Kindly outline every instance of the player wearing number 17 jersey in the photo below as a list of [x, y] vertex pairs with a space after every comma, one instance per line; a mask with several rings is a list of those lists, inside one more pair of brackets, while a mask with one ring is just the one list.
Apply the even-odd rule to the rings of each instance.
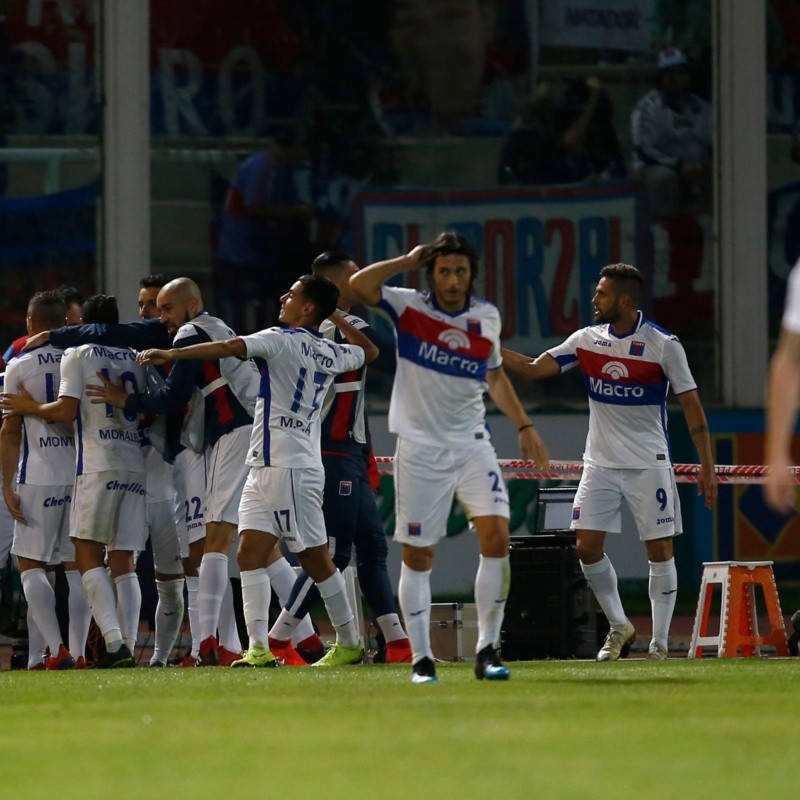
[[667, 658], [669, 628], [675, 603], [677, 580], [672, 539], [682, 528], [666, 427], [666, 396], [671, 385], [680, 403], [701, 461], [697, 482], [709, 508], [716, 496], [716, 482], [708, 425], [684, 351], [677, 338], [645, 319], [639, 308], [643, 287], [642, 276], [634, 266], [619, 264], [603, 267], [593, 300], [597, 324], [580, 330], [533, 361], [512, 351], [503, 351], [505, 362], [515, 374], [535, 380], [551, 377], [573, 366], [580, 368], [589, 397], [590, 421], [584, 456], [584, 471], [574, 500], [572, 528], [576, 531], [576, 546], [584, 574], [609, 621], [611, 629], [596, 659], [611, 662], [627, 654], [636, 632], [622, 609], [615, 570], [603, 549], [606, 532], [620, 532], [620, 507], [624, 499], [633, 515], [649, 557], [649, 585], [653, 629], [647, 657], [656, 661]]
[[[366, 359], [373, 360], [379, 351], [365, 336], [335, 314], [339, 290], [324, 277], [303, 275], [281, 299], [280, 320], [291, 327], [287, 330], [269, 329], [253, 335], [163, 351], [145, 351], [140, 357], [143, 362], [158, 364], [170, 360], [259, 357], [266, 361], [261, 378], [247, 462], [250, 467], [238, 510], [240, 539], [238, 558], [241, 574], [244, 614], [250, 641], [248, 652], [233, 667], [266, 667], [276, 663], [268, 648], [269, 579], [266, 566], [280, 537], [298, 557], [307, 574], [315, 580], [337, 634], [337, 643], [316, 665], [343, 664], [361, 660], [364, 650], [354, 623], [354, 616], [346, 597], [344, 580], [330, 558], [321, 506], [324, 480], [320, 450], [320, 412], [325, 393], [336, 374], [360, 368]], [[359, 346], [338, 345], [322, 338], [317, 328], [330, 315], [349, 343]]]

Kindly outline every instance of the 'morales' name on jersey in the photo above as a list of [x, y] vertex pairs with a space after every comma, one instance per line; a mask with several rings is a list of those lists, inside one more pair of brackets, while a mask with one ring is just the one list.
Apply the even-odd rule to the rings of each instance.
[[[66, 485], [74, 482], [75, 470], [75, 437], [72, 425], [68, 423], [52, 423], [30, 414], [23, 418], [23, 440], [18, 468], [18, 480], [20, 484], [45, 485]], [[60, 369], [63, 353], [49, 345], [24, 354], [10, 361], [5, 378], [5, 391], [18, 393], [21, 383], [37, 402], [44, 403], [53, 402], [56, 398], [60, 380]]]
[[76, 474], [106, 471], [126, 470], [136, 472], [144, 472], [144, 457], [139, 414], [115, 408], [110, 405], [93, 403], [85, 393], [86, 385], [99, 385], [98, 372], [103, 373], [112, 383], [121, 383], [129, 393], [137, 393], [143, 390], [145, 383], [144, 368], [135, 362], [135, 353], [127, 348], [117, 348], [87, 344], [66, 351], [61, 364], [61, 382], [58, 395], [80, 399], [80, 406], [76, 423], [77, 441]]
[[581, 371], [589, 397], [590, 420], [584, 458], [587, 463], [619, 468], [663, 467], [671, 464], [666, 423], [666, 397], [670, 387], [678, 394], [695, 389], [696, 385], [689, 369], [684, 350], [677, 338], [645, 319], [641, 314], [633, 331], [622, 337], [615, 336], [609, 325], [595, 325], [577, 331], [562, 344], [547, 351], [560, 364], [562, 371], [577, 365]]
[[499, 335], [501, 325], [498, 311], [490, 302], [472, 297], [466, 310], [451, 315], [435, 307], [431, 298], [415, 290], [383, 286], [380, 306], [391, 316], [396, 332], [398, 361], [389, 414], [390, 430], [412, 440], [449, 446], [474, 443], [476, 436], [489, 436], [485, 429], [485, 408], [483, 398], [488, 370], [501, 366]]
[[363, 348], [333, 343], [311, 329], [291, 329], [271, 328], [243, 338], [247, 349], [247, 356], [265, 359], [247, 463], [253, 466], [276, 466], [297, 468], [321, 466], [320, 421], [322, 402], [335, 375], [360, 368], [365, 360]]

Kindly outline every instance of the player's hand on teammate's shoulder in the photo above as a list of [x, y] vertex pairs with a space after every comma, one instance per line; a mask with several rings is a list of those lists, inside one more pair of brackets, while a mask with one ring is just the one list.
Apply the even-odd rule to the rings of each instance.
[[46, 331], [42, 331], [29, 337], [22, 348], [21, 352], [28, 352], [32, 350], [45, 345], [49, 343], [50, 339], [50, 330]]

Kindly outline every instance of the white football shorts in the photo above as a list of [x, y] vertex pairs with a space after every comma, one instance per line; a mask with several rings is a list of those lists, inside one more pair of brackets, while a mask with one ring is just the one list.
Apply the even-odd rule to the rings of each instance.
[[445, 448], [422, 444], [398, 438], [394, 464], [396, 524], [394, 538], [396, 542], [422, 547], [434, 545], [446, 534], [447, 523], [454, 497], [458, 498], [468, 517], [497, 516], [508, 518], [510, 511], [508, 494], [493, 446], [489, 440], [476, 440], [474, 445], [463, 448]]
[[73, 485], [40, 485], [22, 484], [17, 487], [21, 509], [26, 519], [27, 525], [15, 521], [11, 553], [17, 556], [51, 564], [58, 564], [68, 561], [74, 561], [74, 546], [69, 538], [69, 521], [73, 489]]
[[327, 544], [327, 537], [322, 508], [324, 481], [324, 469], [315, 468], [251, 467], [242, 495], [239, 511], [239, 531], [252, 530], [270, 533], [284, 541], [291, 552], [298, 553], [308, 548]]
[[138, 552], [144, 550], [147, 535], [146, 518], [146, 493], [144, 483], [144, 473], [127, 471], [105, 471], [77, 476], [70, 518], [70, 534], [72, 538], [89, 540], [105, 544], [109, 550], [127, 550]]
[[205, 538], [205, 518], [204, 514], [206, 487], [206, 464], [204, 454], [195, 453], [190, 448], [186, 448], [176, 456], [173, 474], [175, 489], [175, 505], [174, 509], [175, 523], [180, 544], [180, 553], [183, 558], [188, 557], [190, 544]]
[[207, 455], [207, 482], [205, 502], [205, 522], [227, 522], [238, 525], [238, 510], [243, 487], [248, 475], [249, 468], [245, 461], [249, 447], [252, 425], [237, 428], [221, 437]]
[[682, 533], [680, 504], [672, 467], [640, 469], [617, 469], [586, 464], [573, 503], [572, 530], [582, 529], [616, 533], [621, 532], [621, 503], [625, 501], [633, 516], [642, 541], [675, 536]]

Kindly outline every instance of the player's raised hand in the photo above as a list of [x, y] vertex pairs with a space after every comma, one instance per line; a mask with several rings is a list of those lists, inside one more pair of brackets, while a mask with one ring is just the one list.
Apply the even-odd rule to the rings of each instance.
[[432, 251], [432, 246], [428, 244], [422, 244], [415, 247], [406, 255], [406, 259], [409, 269], [418, 269], [426, 263]]

